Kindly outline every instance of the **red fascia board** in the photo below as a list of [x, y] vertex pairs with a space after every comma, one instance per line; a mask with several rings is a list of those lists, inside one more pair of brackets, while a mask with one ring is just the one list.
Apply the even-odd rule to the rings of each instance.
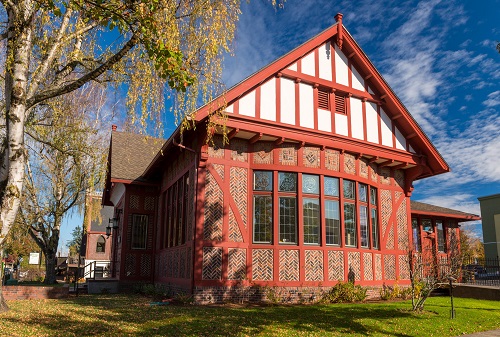
[[453, 218], [465, 221], [472, 221], [481, 220], [481, 217], [473, 214], [466, 214], [462, 215], [449, 213], [439, 212], [425, 211], [415, 210], [411, 210], [411, 214], [433, 217], [442, 217]]
[[137, 185], [152, 186], [156, 186], [156, 184], [154, 183], [147, 182], [134, 180], [128, 179], [120, 179], [112, 178], [111, 181], [111, 183], [115, 183], [132, 184]]

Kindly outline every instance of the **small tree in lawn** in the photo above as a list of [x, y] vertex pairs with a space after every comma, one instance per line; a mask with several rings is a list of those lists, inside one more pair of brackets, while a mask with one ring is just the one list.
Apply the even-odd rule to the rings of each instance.
[[[454, 229], [451, 229], [450, 236], [448, 254], [444, 257], [439, 255], [434, 244], [425, 249], [420, 251], [408, 250], [408, 260], [410, 273], [412, 306], [413, 311], [422, 311], [426, 301], [433, 291], [449, 283], [450, 278], [455, 280], [459, 277], [461, 270], [461, 258], [459, 250], [458, 238]], [[426, 239], [434, 241], [435, 233], [430, 233]]]

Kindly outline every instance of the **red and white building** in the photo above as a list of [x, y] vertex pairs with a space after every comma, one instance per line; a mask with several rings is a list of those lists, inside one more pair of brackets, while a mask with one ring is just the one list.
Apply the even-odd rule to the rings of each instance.
[[[198, 302], [218, 301], [236, 295], [235, 286], [247, 285], [276, 286], [290, 291], [291, 296], [304, 291], [313, 292], [353, 276], [357, 284], [377, 287], [397, 281], [401, 284], [409, 284], [408, 250], [414, 245], [414, 235], [423, 235], [420, 213], [415, 213], [416, 224], [412, 225], [411, 195], [414, 181], [450, 171], [448, 165], [343, 25], [340, 14], [336, 24], [230, 89], [219, 102], [226, 102], [228, 144], [223, 144], [223, 136], [216, 130], [210, 135], [206, 131], [211, 109], [220, 105], [218, 100], [199, 109], [196, 115], [197, 128], [180, 135], [179, 128], [165, 141], [113, 131], [109, 159], [109, 171], [103, 203], [115, 207], [115, 215], [119, 220], [119, 228], [114, 234], [116, 274], [122, 285], [141, 281], [192, 294]], [[432, 228], [442, 234], [446, 243], [458, 227], [457, 219], [440, 223], [432, 216]], [[213, 143], [205, 143], [208, 136], [212, 135]]]

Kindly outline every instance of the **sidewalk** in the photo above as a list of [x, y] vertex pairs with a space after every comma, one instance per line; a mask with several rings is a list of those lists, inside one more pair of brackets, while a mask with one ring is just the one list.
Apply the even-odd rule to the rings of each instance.
[[500, 328], [499, 330], [495, 330], [480, 332], [472, 334], [464, 335], [460, 335], [463, 337], [499, 337], [500, 335]]

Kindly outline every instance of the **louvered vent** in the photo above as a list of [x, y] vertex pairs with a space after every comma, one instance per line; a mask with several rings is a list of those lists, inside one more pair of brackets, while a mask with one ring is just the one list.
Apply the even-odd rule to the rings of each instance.
[[346, 97], [344, 96], [339, 95], [335, 95], [335, 112], [337, 113], [346, 114]]
[[330, 110], [329, 97], [330, 96], [328, 92], [322, 90], [318, 90], [318, 107], [319, 109]]

